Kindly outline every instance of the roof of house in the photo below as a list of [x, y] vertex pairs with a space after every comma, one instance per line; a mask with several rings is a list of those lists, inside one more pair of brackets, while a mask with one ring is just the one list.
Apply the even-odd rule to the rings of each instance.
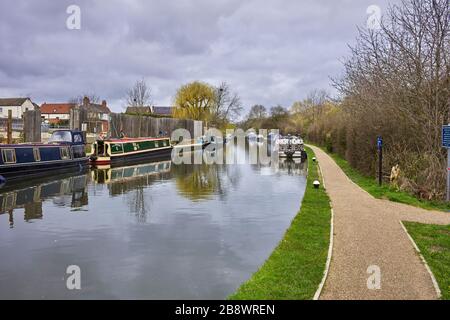
[[152, 112], [153, 114], [162, 115], [171, 115], [172, 113], [173, 107], [171, 106], [152, 106]]
[[92, 111], [100, 113], [107, 113], [107, 114], [111, 113], [110, 109], [106, 106], [99, 104], [97, 104], [91, 103], [87, 105], [83, 105], [80, 107], [86, 108], [90, 111]]
[[73, 103], [45, 103], [40, 106], [41, 114], [69, 114], [71, 109], [76, 105]]
[[85, 96], [83, 99], [82, 104], [77, 106], [77, 108], [83, 108], [88, 110], [88, 112], [104, 113], [108, 114], [112, 112], [111, 111], [107, 106], [107, 104], [106, 100], [103, 100], [101, 104], [91, 103], [88, 97]]
[[0, 106], [22, 106], [25, 101], [30, 99], [27, 97], [25, 98], [0, 98]]
[[132, 106], [128, 107], [127, 106], [126, 113], [133, 113], [142, 114], [151, 113], [151, 108], [150, 106], [134, 107], [130, 107]]

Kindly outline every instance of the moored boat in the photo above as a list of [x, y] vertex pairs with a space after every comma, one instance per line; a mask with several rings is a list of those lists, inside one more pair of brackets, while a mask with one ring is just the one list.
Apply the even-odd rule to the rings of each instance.
[[119, 163], [147, 159], [151, 159], [164, 156], [170, 156], [172, 148], [170, 138], [166, 137], [161, 138], [125, 138], [117, 139], [97, 140], [92, 147], [93, 152], [89, 159], [93, 165], [99, 165]]
[[304, 161], [307, 157], [307, 153], [304, 149], [304, 144], [303, 139], [295, 136], [288, 135], [284, 137], [280, 137], [275, 141], [278, 145], [279, 157], [294, 158], [300, 158]]
[[47, 143], [36, 143], [0, 144], [0, 178], [3, 182], [13, 180], [23, 176], [32, 177], [45, 175], [55, 171], [64, 171], [76, 169], [81, 169], [88, 165], [88, 158], [85, 152], [85, 143], [83, 135], [80, 131], [66, 130], [56, 130], [52, 135]]

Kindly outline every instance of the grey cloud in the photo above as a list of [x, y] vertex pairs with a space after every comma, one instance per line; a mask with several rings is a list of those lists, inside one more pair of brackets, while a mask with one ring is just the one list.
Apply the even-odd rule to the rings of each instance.
[[[347, 44], [354, 41], [357, 25], [365, 25], [367, 6], [374, 4], [387, 8], [387, 0], [377, 2], [356, 0], [320, 1], [280, 0], [267, 1], [249, 0], [243, 1], [231, 0], [133, 1], [41, 0], [33, 1], [7, 0], [0, 2], [0, 95], [7, 96], [29, 93], [37, 102], [52, 101], [65, 101], [84, 92], [93, 92], [109, 101], [117, 111], [121, 110], [124, 93], [135, 80], [144, 77], [153, 88], [154, 103], [170, 103], [177, 88], [187, 81], [202, 80], [216, 84], [225, 80], [239, 92], [246, 107], [259, 103], [271, 106], [279, 103], [288, 106], [294, 101], [305, 97], [308, 91], [314, 88], [323, 88], [331, 90], [329, 77], [338, 75], [342, 69], [339, 59], [348, 54]], [[82, 30], [67, 30], [66, 25], [66, 7], [71, 4], [80, 5], [82, 12]]]

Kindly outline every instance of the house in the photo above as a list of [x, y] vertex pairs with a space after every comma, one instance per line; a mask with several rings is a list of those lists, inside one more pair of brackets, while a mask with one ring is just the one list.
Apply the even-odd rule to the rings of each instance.
[[8, 111], [11, 110], [12, 112], [12, 118], [19, 119], [23, 117], [23, 113], [29, 110], [39, 110], [39, 106], [31, 101], [29, 97], [23, 98], [0, 98], [0, 118], [8, 118]]
[[107, 107], [107, 103], [104, 99], [101, 104], [91, 103], [88, 97], [84, 97], [82, 104], [76, 107], [80, 109], [86, 111], [87, 115], [86, 121], [87, 127], [87, 132], [93, 133], [108, 132], [109, 130], [109, 125], [111, 110]]
[[163, 116], [170, 117], [172, 116], [172, 112], [174, 108], [175, 107], [169, 106], [152, 106], [152, 114], [156, 116]]
[[41, 113], [41, 117], [47, 122], [51, 124], [55, 124], [68, 123], [70, 119], [70, 110], [75, 107], [76, 103], [45, 103], [40, 106]]
[[172, 111], [174, 107], [168, 106], [143, 106], [141, 107], [127, 107], [126, 112], [128, 114], [145, 115], [163, 117], [171, 117], [172, 115]]
[[152, 111], [151, 108], [153, 107], [149, 106], [144, 106], [140, 107], [127, 107], [126, 112], [126, 114], [146, 115], [150, 115]]

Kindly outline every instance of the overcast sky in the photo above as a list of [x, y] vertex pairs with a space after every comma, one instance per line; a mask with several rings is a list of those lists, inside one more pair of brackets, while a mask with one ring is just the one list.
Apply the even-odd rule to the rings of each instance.
[[[342, 71], [341, 59], [348, 54], [347, 44], [352, 44], [357, 33], [356, 26], [366, 26], [368, 5], [378, 5], [383, 12], [392, 1], [362, 0], [192, 0], [67, 1], [41, 0], [32, 1], [14, 0], [1, 0], [0, 8], [0, 97], [30, 96], [35, 102], [66, 102], [72, 97], [86, 93], [94, 93], [107, 101], [113, 110], [122, 111], [126, 91], [137, 80], [143, 77], [152, 88], [153, 104], [170, 105], [177, 88], [183, 84], [197, 79], [216, 85], [225, 80], [240, 95], [246, 109], [254, 104], [290, 106], [296, 100], [303, 99], [312, 88], [323, 88], [333, 92], [329, 78], [338, 76]], [[73, 4], [81, 8], [81, 29], [68, 30], [66, 23], [70, 14], [66, 13], [67, 7]]]

